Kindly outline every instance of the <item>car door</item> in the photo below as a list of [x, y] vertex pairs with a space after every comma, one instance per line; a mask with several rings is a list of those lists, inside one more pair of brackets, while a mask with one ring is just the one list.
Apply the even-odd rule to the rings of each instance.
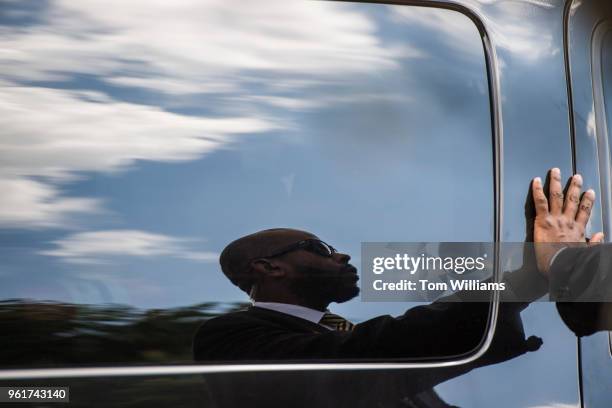
[[[139, 3], [104, 5], [92, 2], [9, 3], [3, 22], [3, 106], [7, 144], [3, 227], [3, 323], [5, 331], [3, 386], [49, 385], [70, 386], [73, 406], [215, 406], [218, 393], [248, 402], [247, 385], [258, 384], [294, 400], [316, 406], [408, 406], [576, 406], [580, 403], [576, 340], [559, 319], [552, 303], [534, 303], [522, 313], [525, 333], [539, 335], [545, 343], [538, 351], [450, 377], [419, 393], [396, 397], [412, 384], [432, 378], [443, 368], [412, 361], [354, 362], [316, 367], [285, 363], [278, 366], [192, 364], [191, 335], [202, 321], [247, 305], [249, 297], [225, 279], [216, 263], [219, 252], [234, 238], [258, 229], [287, 226], [309, 229], [358, 259], [361, 241], [431, 241], [522, 242], [526, 231], [524, 205], [530, 180], [556, 165], [567, 175], [573, 169], [563, 52], [563, 2], [429, 2], [409, 1], [402, 5], [322, 2], [287, 3], [199, 2], [163, 6]], [[400, 314], [413, 305], [405, 302], [363, 302], [356, 298], [333, 309], [358, 323], [383, 314]], [[482, 338], [494, 335], [490, 324]]]
[[[574, 135], [576, 170], [587, 177], [589, 183], [599, 189], [597, 210], [591, 220], [591, 231], [604, 231], [606, 238], [610, 236], [611, 220], [610, 181], [610, 150], [612, 91], [610, 82], [612, 43], [610, 39], [612, 16], [612, 8], [608, 2], [568, 2], [566, 51], [573, 106], [572, 116]], [[609, 405], [609, 392], [612, 379], [612, 358], [609, 333], [601, 332], [580, 339], [582, 386], [585, 407], [601, 407]]]

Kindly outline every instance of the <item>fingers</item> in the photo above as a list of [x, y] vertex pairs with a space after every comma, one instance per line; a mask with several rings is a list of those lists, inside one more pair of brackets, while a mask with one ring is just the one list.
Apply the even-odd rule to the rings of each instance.
[[548, 214], [559, 215], [562, 213], [567, 217], [580, 223], [585, 227], [588, 222], [595, 198], [595, 194], [593, 190], [588, 191], [580, 198], [583, 181], [581, 175], [577, 174], [572, 177], [564, 199], [561, 181], [561, 171], [557, 168], [552, 168], [550, 172], [549, 197], [547, 198], [544, 192], [542, 182], [539, 177], [532, 180], [532, 193], [535, 205], [536, 212], [536, 216], [544, 216]]
[[604, 234], [601, 232], [597, 232], [599, 233], [594, 234], [589, 241], [589, 246], [600, 244], [604, 242]]
[[548, 212], [548, 201], [544, 193], [542, 183], [540, 177], [536, 177], [532, 182], [532, 193], [535, 205], [536, 212], [536, 216], [545, 216]]
[[556, 215], [560, 215], [563, 209], [563, 190], [561, 178], [561, 174], [560, 169], [556, 168], [552, 168], [550, 172], [549, 197], [550, 213]]
[[589, 219], [594, 202], [595, 198], [594, 190], [590, 189], [586, 192], [585, 192], [580, 203], [576, 217], [576, 221], [581, 224], [585, 227]]
[[572, 178], [566, 195], [563, 213], [571, 219], [575, 219], [577, 212], [580, 200], [580, 196], [582, 185], [582, 178], [579, 174], [575, 174]]

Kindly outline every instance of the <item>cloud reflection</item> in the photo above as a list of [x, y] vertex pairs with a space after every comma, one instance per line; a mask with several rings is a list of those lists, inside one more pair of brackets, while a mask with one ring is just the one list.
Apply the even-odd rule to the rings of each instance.
[[[478, 0], [470, 0], [469, 3], [474, 10], [482, 12], [484, 23], [493, 39], [494, 45], [500, 49], [512, 53], [512, 58], [529, 62], [534, 62], [540, 59], [557, 55], [561, 50], [554, 40], [557, 27], [549, 27], [531, 24], [532, 20], [524, 17], [526, 13], [533, 13], [533, 6], [539, 7], [544, 14], [557, 5], [551, 1], [533, 0], [516, 1]], [[459, 48], [467, 55], [482, 54], [482, 48], [465, 39], [478, 40], [479, 36], [474, 35], [476, 28], [473, 24], [465, 24], [465, 17], [459, 13], [425, 7], [388, 7], [395, 16], [395, 21], [430, 29], [446, 41], [450, 48]]]
[[[310, 74], [314, 79], [337, 78], [339, 73], [370, 72], [387, 67], [397, 66], [396, 57], [406, 53], [405, 47], [383, 47], [376, 35], [376, 26], [370, 19], [345, 5], [322, 2], [287, 2], [276, 0], [250, 2], [219, 0], [154, 3], [144, 0], [125, 2], [116, 0], [107, 2], [58, 0], [51, 3], [45, 15], [45, 24], [17, 30], [4, 27], [2, 34], [2, 47], [12, 51], [2, 59], [4, 77], [19, 80], [70, 78], [75, 73], [101, 75], [108, 81], [175, 93], [185, 90], [203, 92], [222, 89], [232, 89], [247, 82], [259, 71], [287, 74]], [[247, 71], [251, 74], [242, 78], [235, 75]]]
[[85, 198], [62, 197], [58, 189], [49, 184], [18, 177], [0, 177], [0, 189], [2, 193], [0, 200], [0, 226], [17, 228], [32, 227], [64, 227], [70, 224], [68, 217], [80, 213], [100, 212], [101, 204], [97, 199]]
[[[278, 111], [311, 109], [332, 103], [328, 100], [298, 98], [290, 92], [328, 82], [336, 82], [360, 74], [398, 68], [398, 58], [419, 56], [419, 52], [407, 46], [382, 44], [371, 19], [343, 4], [275, 1], [256, 2], [184, 0], [178, 3], [153, 3], [143, 0], [124, 2], [116, 0], [108, 2], [55, 0], [38, 10], [37, 19], [30, 24], [0, 26], [0, 128], [4, 160], [0, 165], [0, 183], [13, 193], [0, 197], [0, 227], [35, 228], [71, 226], [72, 214], [100, 211], [104, 203], [91, 198], [64, 197], [59, 184], [73, 180], [84, 172], [114, 172], [129, 169], [139, 160], [170, 162], [194, 160], [234, 141], [232, 135], [240, 133], [255, 134], [286, 127]], [[214, 94], [219, 108], [214, 115], [203, 113], [189, 115], [169, 112], [162, 96], [137, 103], [121, 99], [109, 87], [146, 90], [155, 94], [181, 98], [191, 95]], [[93, 87], [81, 78], [85, 74], [106, 85]], [[212, 100], [199, 99], [198, 103], [210, 109]]]
[[265, 119], [248, 117], [218, 118], [200, 118], [166, 112], [156, 107], [116, 101], [100, 93], [36, 87], [14, 86], [4, 83], [0, 88], [0, 122], [3, 157], [0, 167], [0, 182], [5, 193], [0, 198], [0, 225], [7, 227], [47, 227], [70, 226], [69, 219], [73, 213], [100, 211], [103, 203], [90, 198], [63, 198], [59, 183], [72, 180], [84, 171], [110, 172], [128, 169], [138, 160], [150, 160], [166, 162], [193, 160], [232, 141], [232, 135], [268, 131], [281, 125]]
[[202, 262], [217, 262], [218, 254], [211, 252], [200, 252], [190, 249], [188, 240], [175, 238], [165, 235], [135, 230], [107, 230], [105, 231], [95, 231], [73, 234], [68, 237], [52, 242], [57, 248], [39, 252], [44, 255], [59, 257], [66, 262], [75, 263], [106, 263], [110, 259], [128, 256], [146, 257], [163, 256]]

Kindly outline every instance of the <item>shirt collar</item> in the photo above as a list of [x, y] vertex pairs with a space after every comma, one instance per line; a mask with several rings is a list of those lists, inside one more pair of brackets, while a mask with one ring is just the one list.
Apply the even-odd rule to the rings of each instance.
[[298, 305], [292, 304], [281, 303], [273, 302], [253, 302], [253, 306], [267, 309], [283, 313], [309, 321], [318, 324], [325, 312]]

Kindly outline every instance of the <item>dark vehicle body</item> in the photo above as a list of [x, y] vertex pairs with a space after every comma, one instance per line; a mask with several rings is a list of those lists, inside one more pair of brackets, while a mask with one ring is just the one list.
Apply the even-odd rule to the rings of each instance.
[[[491, 319], [479, 348], [460, 356], [441, 356], [436, 361], [416, 360], [199, 364], [192, 361], [191, 341], [196, 329], [204, 320], [243, 307], [249, 299], [222, 276], [217, 265], [218, 252], [231, 240], [258, 229], [285, 226], [307, 229], [358, 259], [361, 241], [443, 242], [523, 242], [526, 229], [524, 205], [531, 179], [559, 166], [564, 177], [579, 172], [598, 195], [589, 230], [612, 235], [612, 3], [608, 0], [487, 0], [363, 2], [183, 2], [177, 5], [50, 1], [46, 2], [0, 2], [0, 114], [3, 157], [0, 178], [6, 197], [0, 200], [0, 234], [3, 268], [0, 272], [1, 386], [69, 386], [71, 407], [209, 407], [238, 405], [335, 407], [343, 406], [603, 408], [612, 406], [612, 336], [606, 331], [579, 339], [564, 325], [553, 302], [534, 302], [521, 313], [525, 333], [543, 338], [540, 350], [462, 373], [460, 368], [485, 353], [495, 333], [499, 298], [490, 303]], [[400, 302], [362, 302], [355, 300], [336, 308], [357, 322], [382, 314], [397, 314], [413, 305]], [[269, 391], [269, 400], [260, 405], [247, 393], [258, 386]], [[458, 370], [446, 380], [426, 382], [445, 370]], [[421, 381], [430, 385], [401, 397], [402, 391]]]

